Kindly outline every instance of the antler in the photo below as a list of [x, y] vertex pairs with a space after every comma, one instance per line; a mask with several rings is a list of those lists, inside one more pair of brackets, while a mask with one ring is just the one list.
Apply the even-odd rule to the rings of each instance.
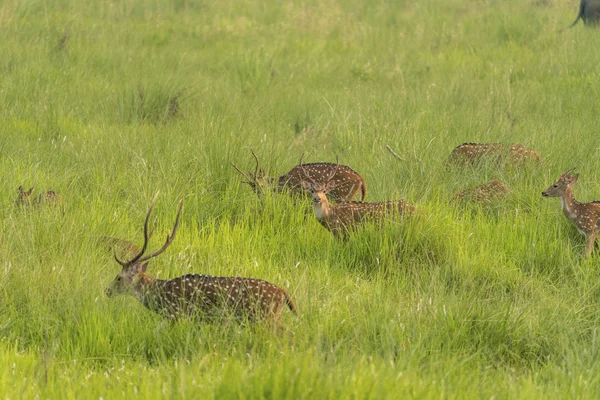
[[138, 261], [139, 264], [159, 255], [165, 251], [172, 242], [175, 237], [179, 224], [181, 214], [184, 201], [184, 197], [180, 201], [175, 223], [171, 233], [167, 235], [166, 241], [162, 247], [157, 251], [147, 256], [142, 257]]
[[303, 174], [308, 180], [311, 184], [315, 182], [314, 181], [310, 176], [306, 170], [304, 168], [302, 161], [304, 154], [305, 153], [302, 153], [299, 161], [299, 165], [301, 170]]
[[339, 167], [339, 159], [337, 155], [336, 157], [336, 166], [333, 171], [327, 179], [325, 183], [327, 183], [333, 179], [333, 178], [336, 174]]
[[231, 163], [230, 163], [242, 176], [250, 181], [251, 181], [251, 178], [245, 173], [238, 168], [235, 164]]
[[561, 175], [561, 177], [564, 177], [570, 174], [570, 172], [571, 172], [577, 167], [574, 167], [572, 168], [566, 172]]
[[[258, 158], [252, 149], [251, 148], [251, 152], [254, 157], [256, 161], [256, 165], [254, 173], [253, 174], [249, 173], [251, 172], [245, 173], [238, 168], [235, 164], [231, 163], [230, 164], [243, 176], [249, 181], [243, 183], [247, 183], [251, 185], [256, 184], [259, 175], [259, 160]], [[261, 169], [261, 175], [263, 175], [264, 174]]]
[[154, 230], [154, 228], [149, 235], [148, 232], [148, 224], [150, 217], [151, 213], [159, 195], [160, 191], [158, 191], [152, 200], [151, 205], [145, 219], [144, 228], [144, 243], [141, 250], [138, 254], [128, 261], [122, 261], [118, 258], [116, 254], [116, 250], [114, 250], [114, 257], [117, 262], [123, 267], [130, 266], [136, 263], [142, 256], [146, 250], [149, 240]]
[[252, 149], [251, 148], [251, 152], [254, 157], [256, 161], [256, 165], [254, 174], [254, 178], [256, 179], [259, 169], [259, 160], [258, 158]]
[[174, 227], [172, 233], [167, 235], [167, 240], [161, 249], [147, 256], [142, 257], [146, 250], [150, 239], [154, 232], [154, 228], [148, 234], [148, 225], [151, 213], [160, 192], [157, 192], [153, 199], [145, 220], [144, 227], [144, 243], [139, 253], [131, 259], [127, 261], [121, 261], [116, 254], [116, 250], [114, 250], [114, 258], [121, 266], [126, 267], [146, 261], [164, 252], [173, 240], [175, 236], [178, 227], [183, 204], [183, 198], [181, 199]]

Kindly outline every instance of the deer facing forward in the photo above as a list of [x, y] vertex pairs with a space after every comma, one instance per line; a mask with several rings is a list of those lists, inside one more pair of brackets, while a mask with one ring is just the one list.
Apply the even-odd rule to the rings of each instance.
[[373, 221], [380, 220], [393, 215], [409, 216], [414, 214], [415, 210], [414, 206], [403, 200], [379, 202], [350, 202], [333, 205], [329, 203], [327, 195], [336, 187], [337, 183], [335, 179], [336, 169], [325, 179], [325, 183], [321, 183], [313, 181], [308, 171], [301, 165], [305, 178], [302, 182], [303, 189], [311, 193], [315, 212], [318, 221], [336, 237], [340, 237], [345, 238], [349, 231], [353, 230], [361, 223], [369, 220]]
[[282, 329], [281, 316], [286, 305], [295, 314], [296, 308], [293, 302], [284, 290], [263, 280], [237, 277], [222, 277], [194, 274], [190, 274], [167, 280], [157, 279], [145, 274], [148, 261], [164, 252], [172, 242], [176, 235], [182, 209], [183, 199], [181, 200], [172, 233], [167, 235], [165, 243], [158, 251], [144, 256], [152, 232], [148, 233], [148, 224], [151, 212], [157, 199], [158, 193], [152, 202], [144, 223], [144, 244], [138, 254], [128, 261], [122, 261], [115, 255], [116, 261], [122, 266], [122, 270], [106, 290], [106, 294], [110, 297], [121, 294], [129, 294], [135, 297], [146, 307], [173, 322], [182, 317], [193, 317], [207, 318], [221, 315], [225, 312], [231, 312], [238, 317], [246, 317], [251, 320], [270, 320]]
[[547, 197], [559, 197], [561, 202], [563, 212], [568, 219], [575, 225], [577, 229], [586, 239], [585, 254], [585, 258], [589, 257], [593, 249], [595, 241], [600, 232], [600, 202], [596, 201], [585, 203], [578, 202], [574, 197], [572, 190], [572, 185], [576, 183], [579, 175], [569, 175], [574, 168], [561, 175], [559, 179], [552, 185], [542, 192], [542, 196]]

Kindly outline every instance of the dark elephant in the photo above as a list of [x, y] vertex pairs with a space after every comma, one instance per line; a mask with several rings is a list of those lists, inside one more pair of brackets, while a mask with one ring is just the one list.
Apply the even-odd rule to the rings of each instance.
[[580, 6], [579, 13], [576, 19], [568, 28], [573, 27], [581, 18], [585, 25], [592, 25], [596, 26], [600, 24], [600, 0], [580, 0]]

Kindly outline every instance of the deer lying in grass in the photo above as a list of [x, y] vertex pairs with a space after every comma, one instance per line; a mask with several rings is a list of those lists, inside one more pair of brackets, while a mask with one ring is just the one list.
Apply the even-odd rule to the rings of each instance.
[[270, 177], [266, 176], [263, 169], [259, 167], [259, 162], [258, 158], [252, 150], [252, 153], [256, 161], [256, 165], [254, 173], [249, 172], [247, 173], [242, 172], [236, 165], [232, 164], [235, 169], [247, 179], [244, 183], [248, 183], [259, 197], [263, 191], [267, 189], [271, 189], [280, 192], [287, 190], [293, 194], [303, 194], [302, 183], [304, 176], [301, 165], [310, 173], [311, 173], [314, 181], [318, 183], [322, 183], [333, 174], [333, 179], [336, 183], [336, 186], [329, 194], [332, 199], [337, 202], [344, 202], [351, 201], [360, 191], [362, 202], [366, 195], [366, 184], [363, 178], [348, 166], [324, 162], [316, 163], [302, 164], [302, 156], [300, 159], [299, 165], [295, 166], [287, 173], [277, 178]]
[[[132, 257], [137, 254], [138, 254], [141, 249], [136, 245], [128, 241], [121, 239], [113, 237], [107, 236], [103, 236], [100, 238], [101, 242], [109, 249], [107, 250], [118, 253], [120, 257]], [[149, 236], [151, 237], [152, 231]]]
[[468, 201], [479, 203], [489, 203], [495, 200], [499, 200], [504, 198], [509, 194], [510, 190], [508, 186], [497, 180], [494, 180], [487, 183], [457, 192], [452, 198], [452, 202], [456, 203]]
[[62, 197], [58, 194], [51, 190], [44, 193], [40, 193], [35, 199], [32, 194], [35, 188], [36, 187], [31, 187], [28, 191], [24, 191], [22, 186], [19, 186], [18, 190], [17, 205], [24, 206], [45, 204], [62, 205]]
[[379, 202], [350, 202], [333, 205], [329, 203], [327, 196], [334, 189], [337, 184], [334, 178], [336, 174], [336, 168], [325, 178], [323, 183], [314, 181], [307, 170], [304, 170], [302, 163], [300, 166], [304, 176], [302, 183], [303, 189], [310, 192], [312, 195], [315, 213], [318, 221], [336, 237], [346, 238], [349, 231], [355, 229], [360, 223], [371, 220], [371, 221], [382, 220], [395, 214], [403, 216], [406, 215], [410, 216], [414, 214], [415, 210], [414, 206], [403, 200]]
[[454, 149], [448, 158], [448, 162], [459, 165], [468, 165], [473, 166], [485, 159], [495, 163], [521, 163], [529, 161], [539, 162], [542, 159], [540, 153], [536, 151], [519, 144], [487, 143], [463, 143]]
[[595, 241], [600, 232], [600, 201], [582, 203], [575, 200], [572, 190], [572, 185], [576, 183], [579, 175], [569, 175], [574, 168], [561, 175], [559, 179], [541, 194], [545, 197], [560, 197], [562, 208], [565, 215], [576, 227], [579, 232], [586, 237], [585, 258], [589, 257], [593, 249]]
[[174, 323], [178, 318], [186, 316], [204, 318], [214, 317], [228, 311], [239, 317], [245, 316], [251, 320], [267, 320], [274, 323], [278, 328], [282, 328], [281, 316], [286, 306], [295, 314], [296, 308], [293, 302], [284, 290], [263, 280], [237, 277], [224, 277], [190, 274], [167, 280], [157, 279], [145, 274], [148, 261], [164, 252], [172, 242], [177, 232], [183, 205], [183, 198], [180, 203], [172, 233], [167, 235], [165, 243], [159, 250], [144, 256], [151, 234], [148, 233], [148, 224], [152, 210], [158, 196], [158, 193], [152, 202], [144, 223], [144, 243], [141, 250], [129, 261], [122, 261], [115, 255], [116, 261], [122, 266], [122, 270], [106, 290], [106, 294], [110, 297], [121, 294], [129, 294], [135, 297], [147, 308], [161, 315]]

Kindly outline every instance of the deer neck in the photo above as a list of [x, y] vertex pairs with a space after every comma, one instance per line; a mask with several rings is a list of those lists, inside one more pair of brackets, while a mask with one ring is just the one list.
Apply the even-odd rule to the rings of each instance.
[[564, 193], [560, 198], [562, 209], [565, 215], [568, 219], [573, 220], [577, 218], [578, 211], [578, 207], [579, 203], [575, 199], [571, 188], [567, 187]]
[[132, 295], [137, 299], [145, 306], [149, 308], [149, 303], [151, 303], [153, 298], [156, 297], [156, 294], [160, 287], [161, 280], [152, 277], [144, 273], [140, 273], [137, 278], [133, 285]]
[[325, 198], [324, 200], [319, 203], [314, 203], [314, 208], [316, 216], [319, 221], [326, 220], [329, 218], [332, 212], [333, 211], [331, 206], [327, 199]]

